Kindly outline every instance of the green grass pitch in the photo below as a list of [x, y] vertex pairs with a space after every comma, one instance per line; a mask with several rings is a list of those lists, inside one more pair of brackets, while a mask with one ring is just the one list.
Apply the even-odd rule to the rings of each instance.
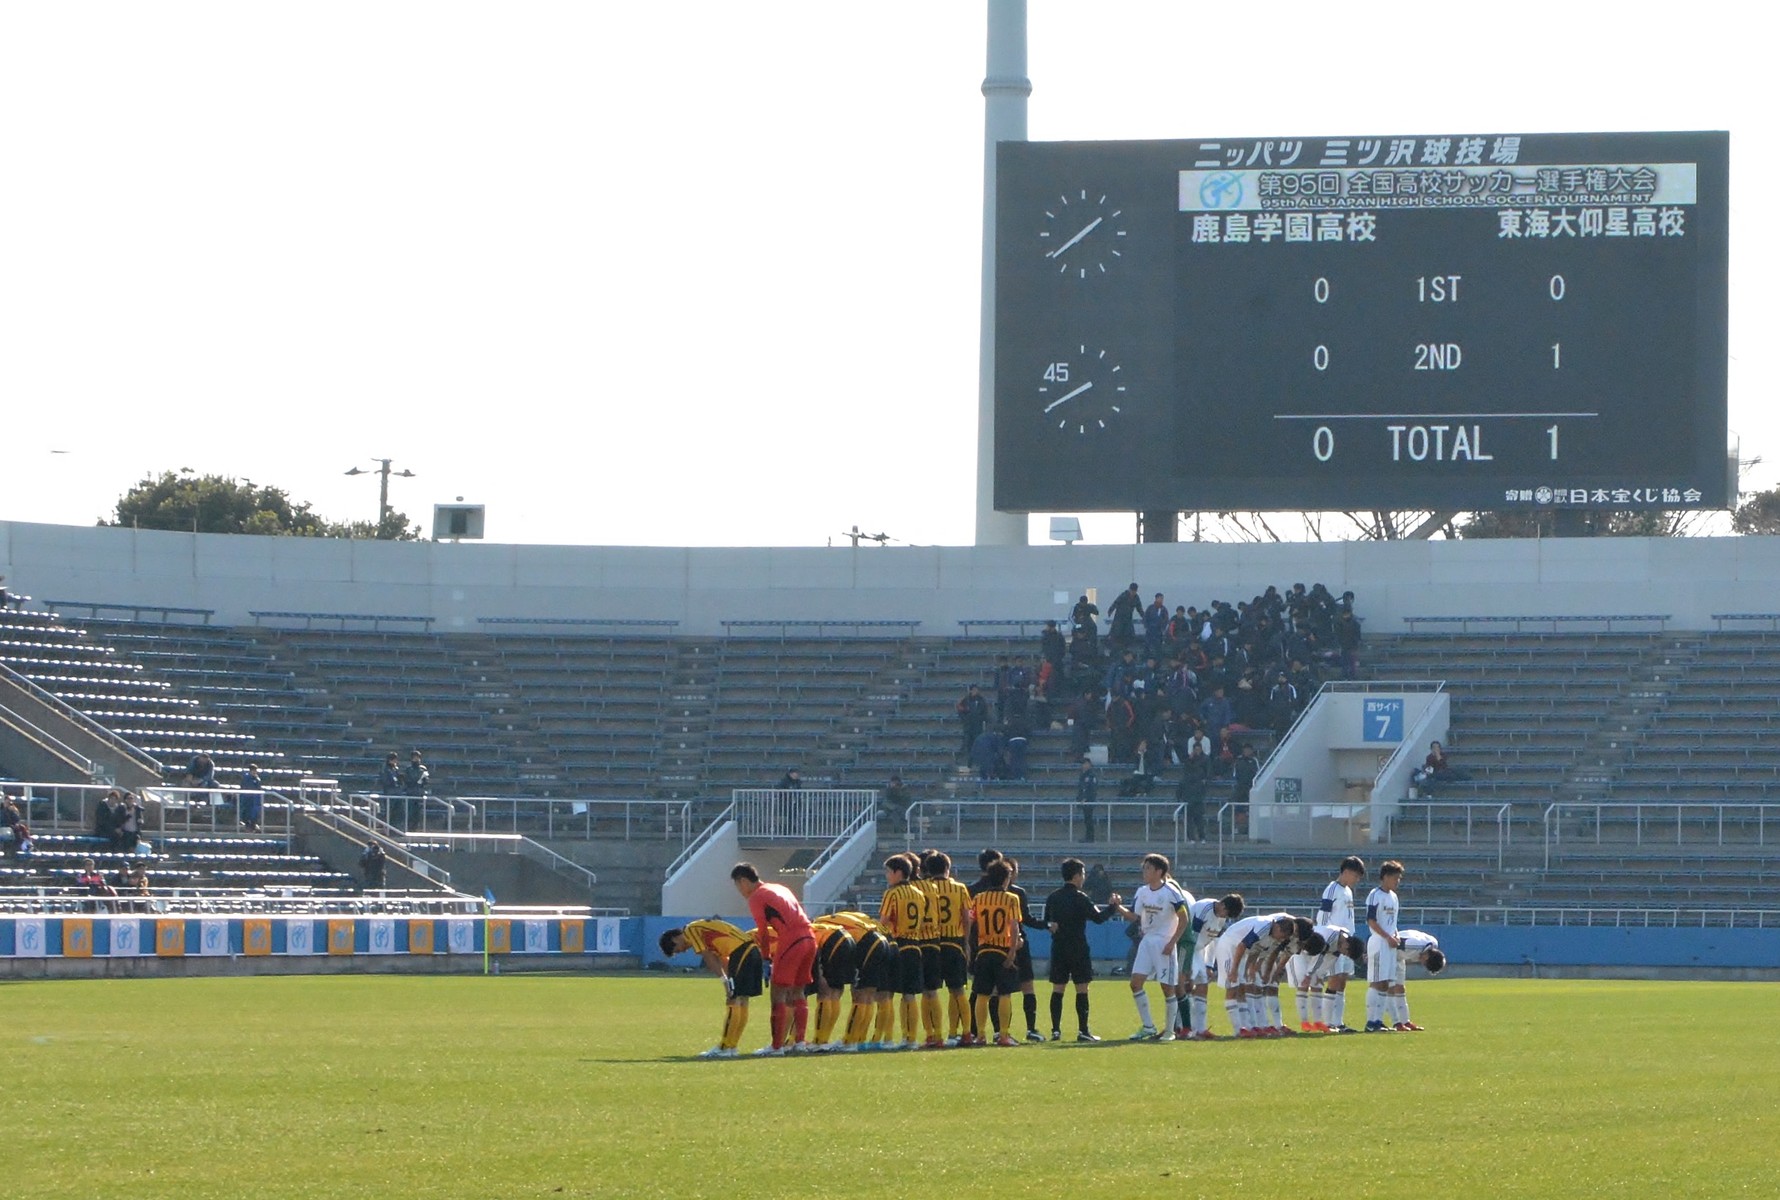
[[[1775, 1184], [1777, 1058], [1770, 984], [1414, 980], [1409, 996], [1426, 1033], [1211, 1044], [1056, 1046], [723, 1062], [691, 1061], [719, 1032], [721, 989], [708, 977], [505, 976], [489, 978], [381, 976], [121, 980], [0, 983], [0, 1127], [6, 1131], [0, 1193], [10, 1197], [632, 1197], [1147, 1196], [1647, 1197], [1772, 1194]], [[1102, 981], [1094, 987], [1095, 1023], [1109, 1039], [1136, 1026], [1126, 985]], [[767, 1021], [758, 1006], [742, 1048], [761, 1045]]]

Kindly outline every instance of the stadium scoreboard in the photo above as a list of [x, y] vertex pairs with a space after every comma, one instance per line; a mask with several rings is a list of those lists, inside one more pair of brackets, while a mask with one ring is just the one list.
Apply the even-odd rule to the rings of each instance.
[[1728, 134], [1704, 132], [999, 144], [997, 185], [995, 388], [996, 508], [1004, 510], [1722, 508], [1732, 501], [1727, 456]]

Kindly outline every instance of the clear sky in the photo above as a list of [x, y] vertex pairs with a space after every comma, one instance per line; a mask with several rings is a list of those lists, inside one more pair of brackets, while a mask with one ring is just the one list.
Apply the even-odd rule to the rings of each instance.
[[[90, 524], [143, 474], [187, 467], [279, 486], [336, 520], [375, 516], [377, 481], [342, 474], [384, 456], [417, 476], [392, 484], [392, 503], [418, 519], [457, 497], [486, 504], [491, 541], [667, 545], [821, 545], [855, 524], [905, 543], [965, 544], [973, 539], [985, 20], [982, 0], [494, 3], [231, 2], [0, 5], [0, 518]], [[1780, 196], [1772, 28], [1755, 4], [1194, 4], [1137, 0], [1031, 0], [1030, 133], [1034, 140], [1720, 129], [1732, 132], [1730, 422], [1744, 453], [1780, 462], [1774, 379], [1753, 348], [1776, 327], [1777, 238], [1761, 223], [1760, 195]], [[1087, 520], [1092, 540], [1131, 540], [1129, 516]], [[1780, 476], [1766, 465], [1745, 481], [1766, 488]]]

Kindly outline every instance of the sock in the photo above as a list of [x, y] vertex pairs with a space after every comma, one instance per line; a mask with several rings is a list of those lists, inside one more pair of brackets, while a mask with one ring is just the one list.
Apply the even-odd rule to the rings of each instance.
[[1391, 998], [1392, 1002], [1392, 1012], [1396, 1023], [1405, 1023], [1409, 1021], [1406, 993], [1393, 993]]
[[1147, 992], [1142, 989], [1133, 993], [1133, 1000], [1140, 1018], [1142, 1028], [1147, 1029], [1155, 1028]]
[[940, 1005], [937, 995], [927, 993], [922, 996], [920, 1008], [923, 1026], [927, 1040], [931, 1041], [943, 1039], [942, 1020]]
[[796, 1043], [803, 1044], [806, 1040], [809, 1013], [807, 1001], [800, 996], [795, 1002], [791, 1010], [792, 1019], [790, 1032], [794, 1033]]
[[1270, 990], [1264, 998], [1265, 1007], [1264, 1020], [1269, 1027], [1282, 1027], [1283, 1021], [1279, 994], [1275, 991]]
[[728, 1006], [723, 1039], [721, 1045], [727, 1049], [734, 1049], [738, 1046], [747, 1024], [750, 1010], [747, 1006], [733, 1005]]
[[918, 995], [903, 995], [901, 1002], [901, 1026], [903, 1041], [912, 1043], [919, 1040], [919, 1017], [920, 999]]
[[1239, 1033], [1246, 1027], [1243, 1020], [1240, 1001], [1227, 998], [1224, 1003], [1233, 1033]]
[[1060, 1033], [1063, 1013], [1063, 992], [1059, 989], [1051, 993], [1049, 1005], [1050, 1010], [1051, 1028], [1053, 1033]]
[[995, 1026], [998, 1033], [1011, 1033], [1013, 1008], [1011, 995], [1002, 995], [997, 997], [996, 1016]]
[[985, 1029], [989, 1027], [991, 998], [982, 994], [977, 994], [972, 997], [972, 1004], [976, 1028]]
[[849, 1011], [849, 1020], [843, 1036], [843, 1045], [857, 1045], [863, 1043], [867, 1037], [875, 1006], [867, 1006], [855, 1001]]
[[1374, 1024], [1381, 1020], [1381, 1012], [1383, 1005], [1384, 994], [1375, 988], [1368, 986], [1366, 997], [1366, 1016], [1368, 1025]]
[[1090, 1010], [1089, 997], [1086, 992], [1078, 992], [1075, 998], [1075, 1009], [1078, 1022], [1079, 1032], [1084, 1033], [1090, 1032], [1089, 1019]]
[[1193, 1032], [1202, 1034], [1208, 1030], [1208, 1006], [1206, 997], [1195, 994], [1189, 998], [1189, 1024]]
[[816, 1044], [825, 1044], [829, 1042], [840, 1013], [841, 1003], [839, 999], [818, 999], [815, 1039]]
[[952, 1020], [949, 1025], [949, 1030], [953, 1035], [962, 1036], [968, 1032], [973, 1019], [972, 1005], [966, 993], [961, 990], [951, 993], [951, 1006]]
[[1168, 1032], [1175, 1032], [1179, 1027], [1179, 1001], [1177, 996], [1169, 992], [1165, 997], [1165, 1009], [1163, 1029]]
[[1345, 990], [1328, 995], [1325, 1000], [1325, 1013], [1327, 1023], [1333, 1028], [1337, 1028], [1345, 1024]]
[[878, 1001], [876, 1007], [874, 1036], [871, 1040], [887, 1044], [895, 1041], [896, 1027], [896, 1001], [890, 997], [884, 997]]
[[1312, 995], [1308, 988], [1301, 988], [1296, 990], [1295, 995], [1300, 1024], [1314, 1024], [1317, 1018], [1312, 1015], [1313, 1004]]
[[1029, 1032], [1034, 1032], [1037, 1028], [1037, 1020], [1038, 1004], [1035, 992], [1024, 992], [1023, 997], [1023, 1011], [1026, 1024]]
[[778, 1047], [784, 1044], [786, 1030], [790, 1017], [790, 1011], [789, 1006], [775, 1003], [771, 1007], [772, 1046]]

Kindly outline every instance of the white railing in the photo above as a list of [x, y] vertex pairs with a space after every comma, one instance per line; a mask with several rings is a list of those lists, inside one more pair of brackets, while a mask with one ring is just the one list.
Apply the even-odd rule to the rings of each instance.
[[475, 817], [467, 822], [477, 832], [535, 833], [547, 837], [581, 840], [610, 839], [629, 841], [654, 840], [684, 842], [692, 836], [693, 807], [690, 801], [526, 798], [463, 796], [475, 809]]
[[300, 889], [247, 891], [193, 887], [155, 888], [147, 895], [92, 896], [83, 889], [44, 887], [31, 892], [0, 895], [0, 912], [31, 915], [56, 913], [142, 915], [308, 914], [341, 916], [382, 915], [482, 915], [486, 904], [482, 898], [441, 891], [411, 892], [396, 890], [377, 890], [349, 896], [316, 896], [304, 894]]
[[571, 878], [591, 889], [598, 881], [597, 873], [522, 834], [494, 832], [472, 833], [454, 833], [414, 834], [454, 852], [489, 852], [518, 855], [539, 863], [557, 873]]
[[1577, 908], [1502, 906], [1497, 907], [1425, 906], [1404, 909], [1399, 920], [1404, 927], [1455, 924], [1517, 926], [1674, 928], [1780, 928], [1780, 909], [1726, 909], [1623, 907], [1606, 906]]
[[[1115, 838], [1152, 843], [1171, 834], [1179, 805], [1172, 801], [1098, 800], [1090, 806], [1073, 801], [1040, 801], [972, 799], [918, 801], [909, 805], [904, 814], [906, 838], [912, 849], [917, 840], [933, 836], [960, 836], [967, 822], [993, 839], [1020, 837], [1032, 842], [1045, 840], [1114, 842]], [[1083, 814], [1084, 809], [1092, 810], [1092, 818]]]
[[159, 761], [86, 714], [6, 665], [0, 663], [0, 676], [23, 690], [35, 699], [81, 727], [85, 731], [119, 752], [137, 765], [157, 775], [163, 774], [165, 769]]
[[[1435, 828], [1437, 815], [1443, 826], [1454, 823], [1462, 817], [1462, 844], [1469, 846], [1494, 842], [1498, 869], [1504, 865], [1512, 837], [1512, 805], [1508, 803], [1409, 801], [1410, 816], [1401, 811], [1390, 819], [1387, 841], [1392, 844], [1409, 842], [1409, 833], [1419, 825], [1423, 834], [1421, 844], [1432, 845], [1436, 843]], [[1451, 845], [1456, 839], [1442, 836], [1440, 841]], [[1413, 812], [1422, 809], [1419, 820]]]
[[[198, 788], [155, 785], [136, 790], [143, 800], [142, 835], [239, 832], [238, 807], [240, 789], [232, 786]], [[91, 834], [98, 801], [115, 789], [110, 785], [49, 782], [6, 783], [4, 790], [15, 799], [33, 833]], [[289, 835], [292, 796], [270, 789], [262, 789], [261, 832], [268, 835]]]
[[735, 820], [736, 812], [736, 804], [732, 801], [706, 825], [704, 829], [688, 843], [682, 851], [664, 871], [664, 878], [672, 880], [679, 871], [711, 841], [725, 825]]
[[732, 799], [740, 838], [749, 841], [777, 840], [828, 841], [840, 836], [858, 817], [861, 811], [875, 812], [879, 794], [876, 789], [836, 789], [806, 788], [798, 790], [764, 789], [734, 789]]
[[[1545, 865], [1549, 869], [1553, 851], [1568, 842], [1599, 846], [1625, 845], [1626, 836], [1602, 836], [1614, 824], [1628, 822], [1631, 846], [1766, 846], [1766, 822], [1772, 817], [1780, 827], [1780, 805], [1755, 802], [1734, 803], [1716, 802], [1684, 803], [1564, 801], [1551, 804], [1544, 812]], [[1732, 832], [1753, 826], [1753, 843], [1747, 836], [1726, 840], [1726, 814], [1731, 816]]]

